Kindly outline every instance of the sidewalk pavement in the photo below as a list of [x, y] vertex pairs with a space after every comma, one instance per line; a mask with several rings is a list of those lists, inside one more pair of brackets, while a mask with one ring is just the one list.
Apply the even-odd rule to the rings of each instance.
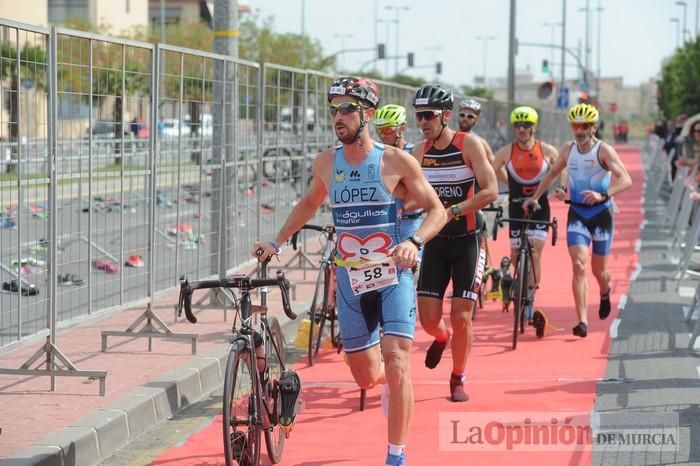
[[[101, 331], [106, 330], [124, 331], [145, 310], [145, 306], [107, 314], [58, 332], [56, 345], [79, 370], [103, 370], [108, 372], [105, 396], [99, 396], [98, 381], [77, 377], [56, 377], [56, 392], [50, 392], [50, 377], [0, 376], [0, 465], [80, 465], [97, 464], [127, 444], [145, 430], [198, 401], [220, 386], [226, 362], [225, 355], [234, 313], [228, 312], [228, 322], [224, 322], [223, 312], [220, 307], [194, 309], [199, 322], [192, 326], [183, 316], [174, 323], [174, 309], [179, 293], [175, 291], [156, 296], [154, 311], [176, 333], [198, 333], [197, 355], [192, 355], [190, 340], [155, 338], [150, 353], [147, 338], [109, 337], [107, 353], [101, 352]], [[313, 284], [306, 282], [316, 277], [314, 272], [293, 271], [286, 274], [296, 288], [291, 294], [293, 308], [298, 315], [297, 321], [291, 322], [283, 314], [279, 292], [272, 288], [268, 300], [270, 314], [278, 317], [283, 327], [294, 325], [306, 317], [306, 302], [313, 293]], [[20, 345], [13, 351], [0, 355], [0, 368], [19, 368], [42, 344], [43, 340], [33, 339]], [[270, 263], [269, 274], [283, 265], [294, 255], [289, 248], [280, 257], [280, 263]], [[207, 292], [203, 289], [194, 295], [193, 304]], [[319, 242], [309, 241], [311, 247]]]
[[[690, 445], [689, 449], [661, 453], [651, 445], [637, 445], [634, 449], [621, 445], [594, 449], [592, 465], [691, 464], [700, 466], [700, 340], [692, 351], [687, 348], [693, 325], [686, 323], [685, 319], [698, 279], [689, 277], [679, 283], [672, 278], [676, 269], [670, 256], [671, 238], [663, 224], [667, 203], [648, 193], [642, 206], [645, 219], [638, 248], [640, 268], [634, 272], [626, 301], [611, 329], [612, 344], [608, 356], [608, 364], [604, 379], [597, 384], [595, 409], [602, 414], [617, 416], [636, 413], [641, 421], [650, 420], [655, 416], [670, 415], [675, 417], [679, 427], [680, 445]], [[647, 158], [645, 166], [650, 166]]]

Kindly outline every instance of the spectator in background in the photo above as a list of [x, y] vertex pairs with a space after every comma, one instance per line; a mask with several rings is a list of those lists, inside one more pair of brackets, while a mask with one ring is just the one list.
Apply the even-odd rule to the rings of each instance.
[[629, 126], [627, 121], [623, 120], [620, 124], [620, 142], [625, 144], [628, 143], [628, 136]]
[[689, 133], [683, 140], [683, 142], [679, 145], [680, 149], [680, 154], [678, 160], [677, 166], [695, 167], [700, 159], [700, 120], [697, 120], [691, 125]]
[[613, 124], [613, 128], [612, 128], [614, 140], [615, 144], [620, 143], [620, 123], [616, 122], [614, 123]]
[[664, 149], [670, 157], [671, 169], [671, 176], [674, 180], [677, 167], [676, 163], [680, 155], [678, 145], [681, 141], [680, 135], [687, 119], [687, 114], [683, 113], [683, 114], [678, 115], [674, 129], [667, 138]]

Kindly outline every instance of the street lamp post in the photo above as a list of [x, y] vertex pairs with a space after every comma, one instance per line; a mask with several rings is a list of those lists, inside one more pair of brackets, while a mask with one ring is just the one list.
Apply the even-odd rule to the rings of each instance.
[[[546, 27], [550, 27], [550, 43], [555, 44], [555, 28], [558, 26], [562, 26], [562, 22], [545, 22], [541, 24]], [[550, 71], [554, 61], [554, 47], [550, 51]], [[552, 71], [552, 75], [554, 74]]]
[[680, 0], [675, 2], [676, 5], [682, 6], [683, 10], [682, 36], [684, 44], [686, 41], [686, 35], [687, 13], [687, 3], [684, 1], [680, 1]]
[[585, 63], [584, 82], [588, 85], [588, 75], [591, 68], [591, 62], [590, 58], [591, 52], [590, 27], [590, 14], [591, 10], [590, 5], [590, 0], [586, 0], [586, 4], [585, 8], [580, 8], [579, 11], [585, 11]]
[[602, 0], [598, 0], [598, 6], [596, 10], [598, 12], [597, 25], [597, 51], [596, 56], [597, 60], [596, 81], [596, 94], [600, 100], [600, 90], [601, 68], [601, 27], [602, 11], [605, 11], [602, 7]]
[[305, 0], [301, 0], [301, 29], [300, 52], [300, 56], [301, 68], [305, 68], [305, 8]]
[[[342, 51], [346, 50], [345, 43], [345, 39], [354, 37], [353, 36], [353, 35], [349, 33], [337, 33], [333, 34], [334, 39], [335, 38], [339, 38], [341, 42], [341, 45], [340, 50]], [[344, 70], [344, 61], [342, 57], [341, 58], [340, 70]]]
[[483, 79], [484, 87], [486, 87], [487, 77], [487, 49], [488, 41], [496, 40], [494, 36], [477, 36], [476, 39], [482, 41], [483, 49], [483, 73], [482, 75]]
[[399, 66], [399, 58], [400, 54], [399, 47], [399, 19], [400, 11], [409, 11], [411, 7], [405, 6], [401, 6], [397, 5], [393, 6], [389, 5], [384, 8], [387, 10], [395, 10], [396, 14], [396, 20], [395, 18], [396, 27], [396, 41], [395, 48], [396, 46], [395, 58], [396, 56], [395, 63], [395, 74], [398, 74]]
[[[437, 63], [437, 57], [436, 52], [441, 51], [444, 49], [440, 46], [428, 46], [430, 47], [426, 47], [426, 50], [432, 51], [432, 62], [433, 64]], [[438, 77], [436, 72], [435, 76], [435, 80], [437, 81], [439, 77]], [[435, 68], [436, 67], [432, 68], [435, 69]]]
[[679, 18], [670, 18], [670, 22], [676, 23], [676, 48], [680, 48], [680, 22]]
[[[377, 23], [382, 23], [386, 24], [386, 33], [385, 42], [384, 42], [386, 50], [388, 50], [390, 37], [390, 23], [396, 23], [398, 28], [398, 24], [396, 20], [392, 20], [376, 19]], [[388, 77], [389, 73], [389, 62], [388, 58], [385, 62], [385, 77]], [[390, 55], [388, 52], [386, 56]]]

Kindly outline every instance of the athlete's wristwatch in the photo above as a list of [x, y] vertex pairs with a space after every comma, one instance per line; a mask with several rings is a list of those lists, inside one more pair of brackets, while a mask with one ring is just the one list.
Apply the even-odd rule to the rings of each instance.
[[419, 250], [423, 248], [424, 244], [424, 242], [423, 238], [416, 234], [414, 234], [408, 238], [410, 242], [412, 242]]
[[455, 204], [451, 206], [451, 211], [454, 217], [457, 218], [462, 214], [461, 208], [456, 204]]
[[607, 201], [610, 197], [607, 191], [605, 191], [600, 193], [603, 198], [603, 201]]

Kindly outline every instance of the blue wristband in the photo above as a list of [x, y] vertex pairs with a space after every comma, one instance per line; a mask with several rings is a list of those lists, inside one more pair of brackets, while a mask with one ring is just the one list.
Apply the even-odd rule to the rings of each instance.
[[273, 240], [271, 240], [267, 243], [274, 247], [277, 252], [279, 252], [281, 249], [280, 245], [276, 242]]

